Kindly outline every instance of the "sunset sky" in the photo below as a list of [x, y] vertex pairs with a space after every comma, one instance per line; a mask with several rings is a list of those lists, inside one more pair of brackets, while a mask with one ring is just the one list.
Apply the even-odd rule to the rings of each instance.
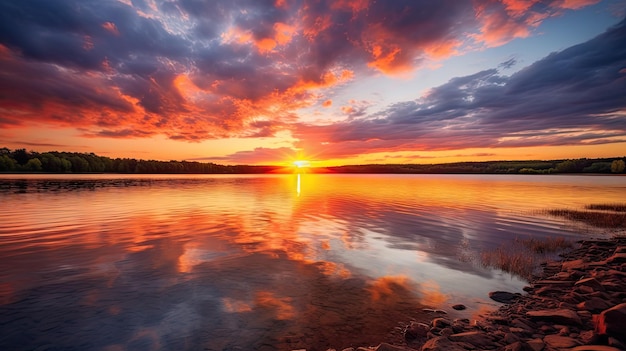
[[625, 156], [626, 147], [626, 2], [622, 0], [377, 0], [24, 0], [0, 2], [0, 146], [40, 151], [93, 152], [102, 156], [165, 160], [193, 160], [226, 164], [287, 164], [297, 160], [309, 160], [312, 166], [372, 163], [436, 163], [440, 162]]

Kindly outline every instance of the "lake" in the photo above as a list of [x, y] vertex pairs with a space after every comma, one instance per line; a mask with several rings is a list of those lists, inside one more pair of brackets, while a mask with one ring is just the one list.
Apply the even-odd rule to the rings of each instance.
[[521, 292], [526, 282], [507, 273], [472, 262], [480, 253], [520, 238], [562, 237], [580, 239], [603, 234], [583, 225], [541, 215], [541, 210], [555, 208], [581, 209], [588, 204], [625, 202], [626, 176], [461, 175], [383, 175], [293, 174], [285, 175], [0, 175], [0, 350], [278, 350], [342, 348], [354, 345], [374, 345], [424, 306], [450, 310], [450, 306], [459, 302], [469, 307], [458, 315], [467, 317], [499, 306], [486, 298], [490, 290]]

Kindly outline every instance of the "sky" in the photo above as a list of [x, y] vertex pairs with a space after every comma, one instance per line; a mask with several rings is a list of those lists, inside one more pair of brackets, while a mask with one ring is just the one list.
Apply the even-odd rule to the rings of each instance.
[[306, 159], [313, 166], [378, 163], [436, 163], [471, 161], [613, 157], [626, 155], [626, 1], [620, 0], [241, 0], [24, 0], [0, 2], [0, 147], [45, 151], [93, 152], [101, 156], [164, 160], [191, 160], [229, 164], [287, 164]]

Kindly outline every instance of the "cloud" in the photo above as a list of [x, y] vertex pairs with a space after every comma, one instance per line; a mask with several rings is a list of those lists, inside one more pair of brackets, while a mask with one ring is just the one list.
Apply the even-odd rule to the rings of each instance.
[[[87, 136], [126, 138], [148, 137], [159, 134], [175, 140], [195, 141], [233, 137], [266, 137], [296, 127], [300, 110], [331, 99], [324, 93], [362, 78], [379, 74], [397, 75], [423, 67], [426, 62], [457, 55], [461, 48], [472, 49], [479, 44], [498, 45], [517, 37], [527, 36], [544, 19], [566, 9], [576, 9], [598, 1], [568, 0], [549, 1], [477, 0], [473, 2], [451, 0], [431, 1], [400, 0], [394, 1], [268, 0], [214, 1], [172, 0], [166, 1], [25, 0], [0, 2], [0, 98], [3, 128], [20, 128], [33, 123], [78, 128]], [[451, 96], [450, 86], [433, 90], [431, 99], [436, 103], [437, 119], [457, 119], [463, 112], [463, 100], [437, 101], [436, 94]], [[424, 113], [419, 101], [390, 107], [389, 116], [378, 116], [379, 123], [397, 123]], [[367, 105], [351, 104], [343, 110], [353, 119], [365, 117]], [[388, 139], [377, 134], [383, 127], [371, 120], [358, 122], [373, 129], [367, 139]], [[508, 80], [492, 73], [491, 80]], [[521, 90], [526, 83], [519, 79], [517, 85]], [[340, 134], [349, 135], [350, 127]]]
[[259, 147], [249, 151], [240, 151], [226, 156], [194, 158], [193, 160], [223, 161], [227, 161], [234, 164], [264, 164], [262, 163], [270, 164], [274, 163], [278, 160], [284, 161], [300, 159], [299, 152], [291, 148], [286, 147], [272, 148]]
[[454, 78], [415, 100], [396, 103], [387, 107], [384, 111], [357, 119], [321, 126], [300, 123], [294, 130], [294, 136], [302, 141], [296, 145], [306, 150], [315, 150], [327, 158], [354, 156], [362, 153], [416, 150], [444, 150], [487, 147], [511, 147], [553, 145], [576, 145], [621, 142], [626, 136], [626, 102], [622, 93], [626, 90], [626, 75], [623, 71], [626, 60], [626, 48], [622, 44], [626, 35], [626, 19], [619, 24], [587, 42], [553, 53], [510, 76], [503, 75], [496, 69], [484, 70], [468, 76]]

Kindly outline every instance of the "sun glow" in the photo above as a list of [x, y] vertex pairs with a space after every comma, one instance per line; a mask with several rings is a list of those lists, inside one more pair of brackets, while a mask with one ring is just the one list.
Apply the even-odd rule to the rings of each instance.
[[306, 168], [310, 166], [310, 162], [305, 160], [297, 160], [292, 163], [298, 168]]

